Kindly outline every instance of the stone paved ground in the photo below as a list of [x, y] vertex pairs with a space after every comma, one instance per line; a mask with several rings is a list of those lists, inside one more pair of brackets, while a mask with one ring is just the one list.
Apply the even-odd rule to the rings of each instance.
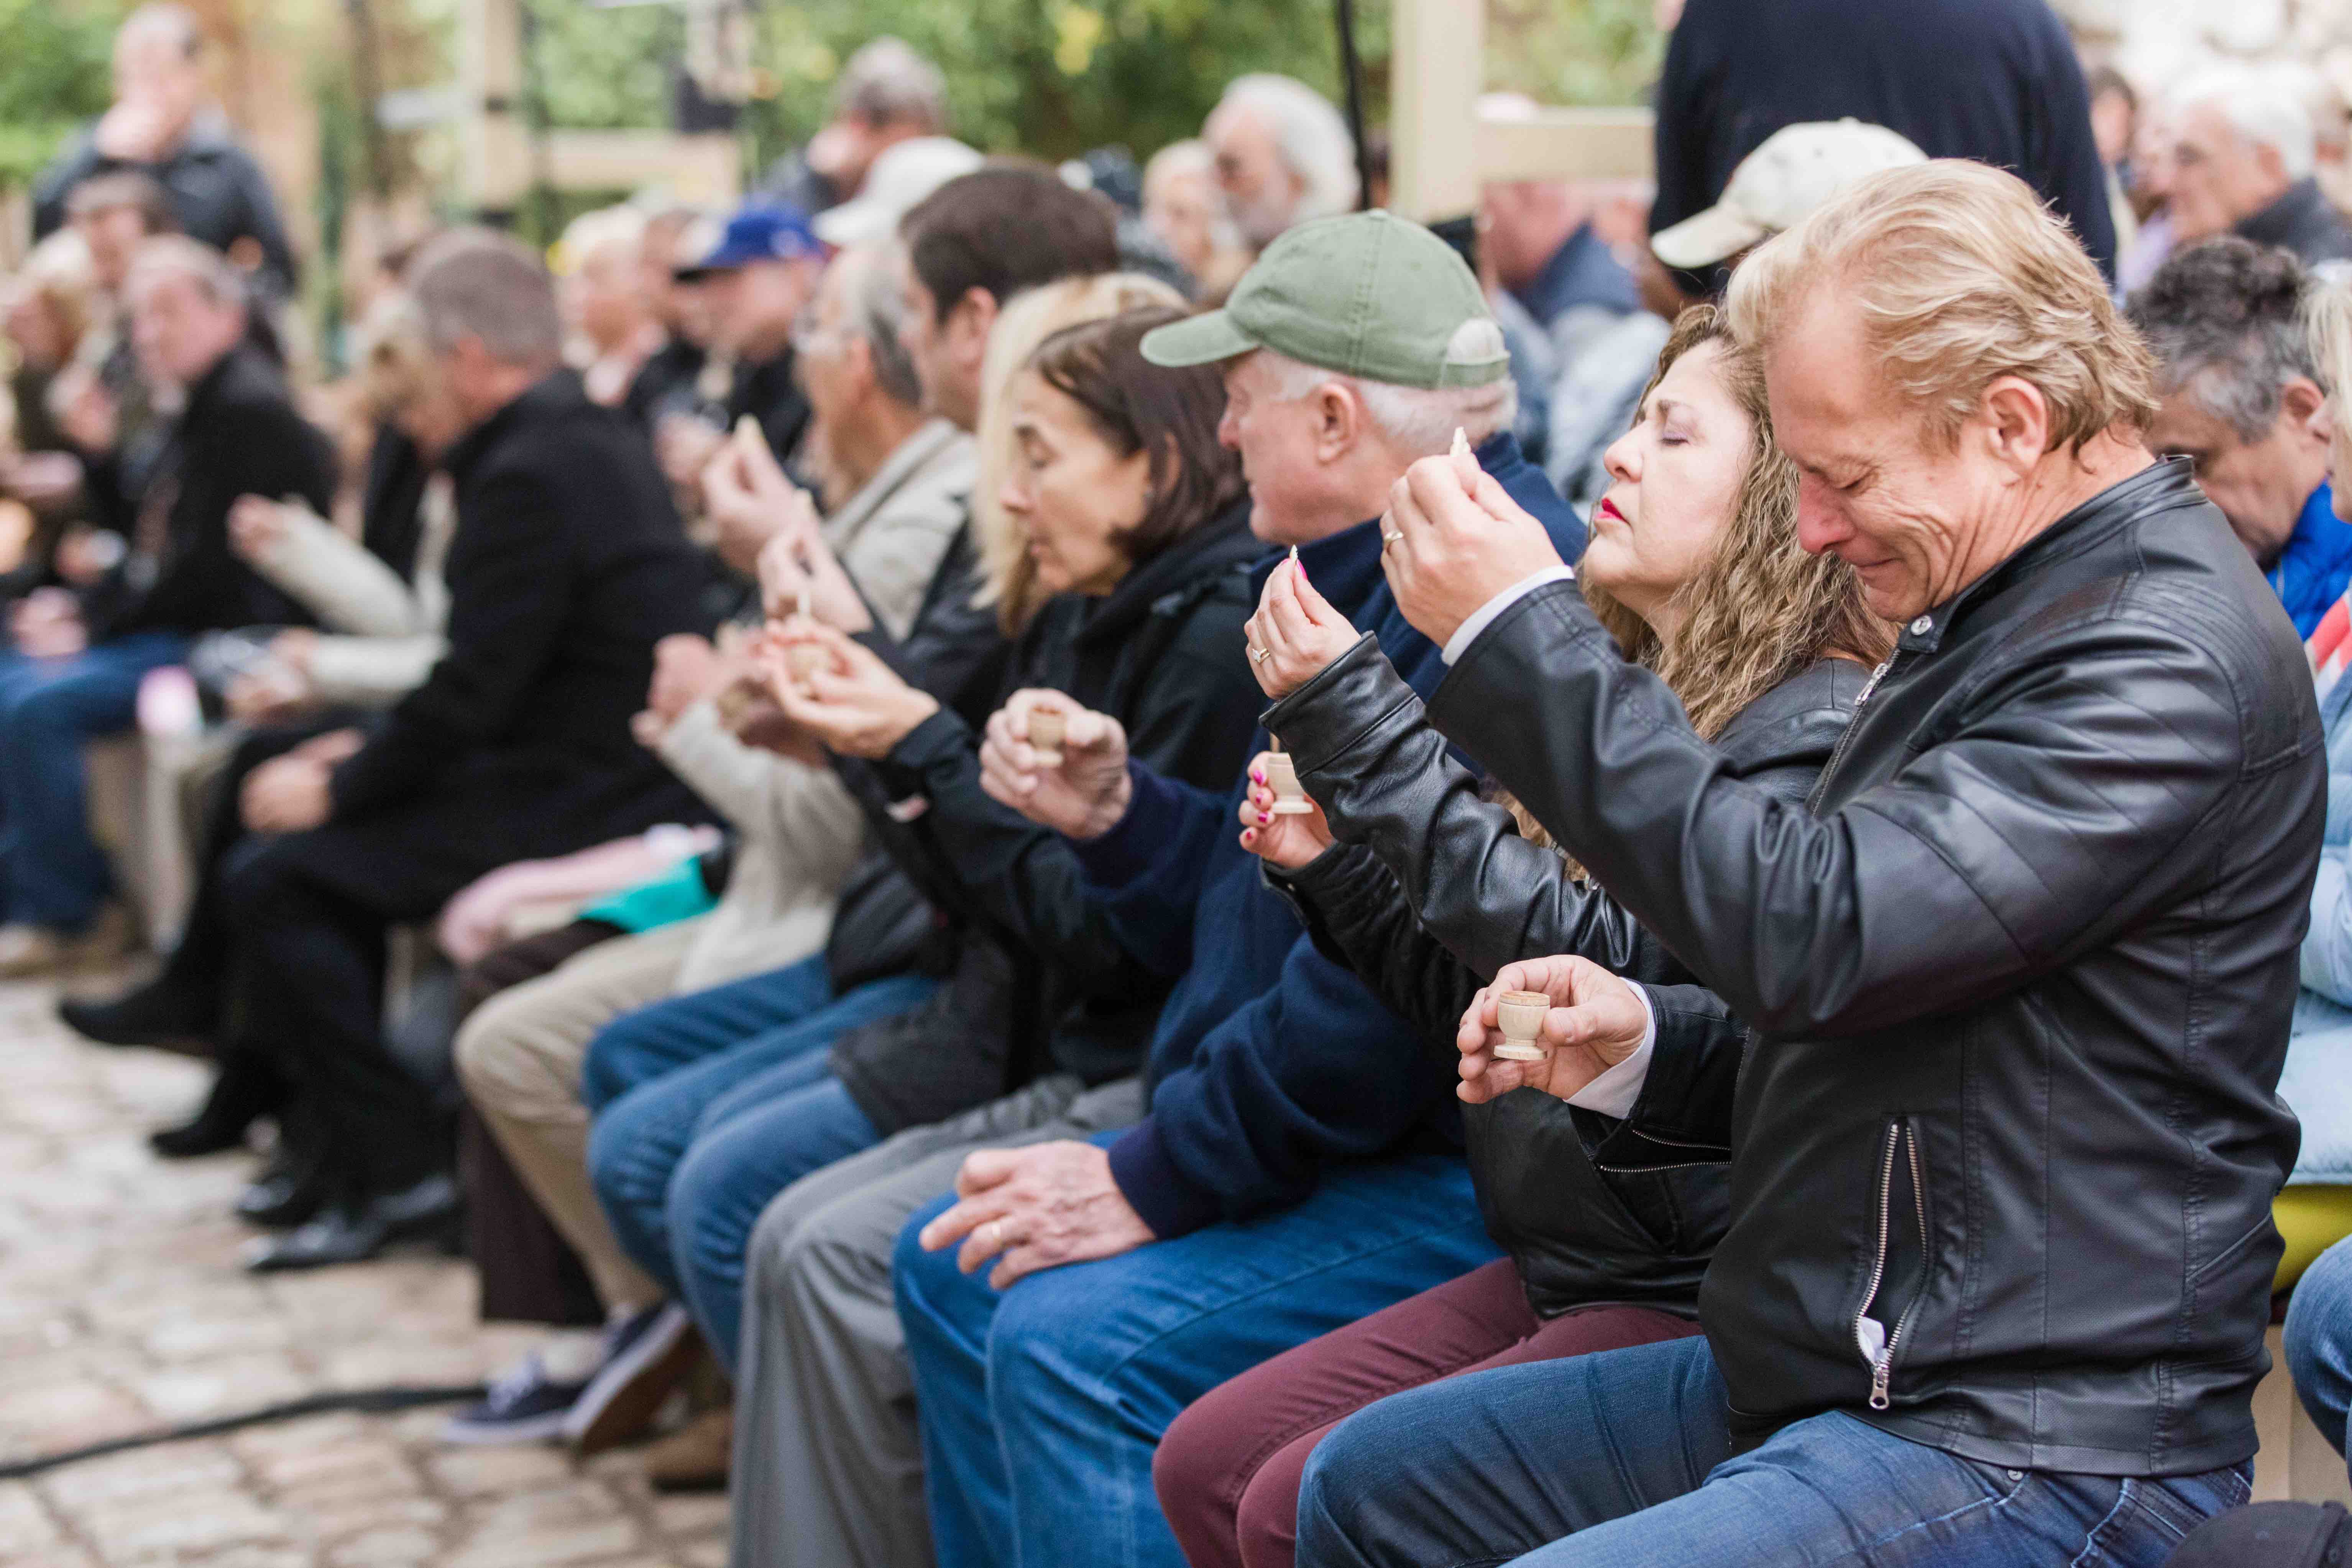
[[[420, 1256], [257, 1283], [235, 1267], [245, 1229], [224, 1215], [253, 1162], [247, 1154], [166, 1165], [147, 1152], [142, 1131], [185, 1111], [204, 1081], [197, 1065], [152, 1052], [106, 1052], [77, 1042], [52, 1020], [48, 986], [0, 984], [0, 1463], [334, 1388], [472, 1382], [504, 1364], [530, 1335], [476, 1324], [471, 1272], [455, 1260]], [[714, 1568], [724, 1561], [722, 1498], [653, 1498], [625, 1453], [578, 1465], [553, 1448], [448, 1449], [432, 1440], [445, 1411], [430, 1408], [393, 1416], [331, 1415], [135, 1451], [0, 1484], [0, 1568]]]

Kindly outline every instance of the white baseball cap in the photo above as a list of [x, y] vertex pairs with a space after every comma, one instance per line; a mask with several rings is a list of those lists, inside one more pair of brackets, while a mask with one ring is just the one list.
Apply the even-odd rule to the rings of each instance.
[[1797, 123], [1776, 132], [1738, 163], [1717, 205], [1652, 237], [1652, 250], [1668, 267], [1689, 269], [1712, 266], [1793, 225], [1847, 186], [1881, 171], [1927, 162], [1926, 154], [1908, 139], [1885, 127], [1848, 118], [1831, 122]]
[[875, 157], [857, 196], [819, 214], [814, 222], [817, 237], [835, 248], [849, 248], [886, 237], [907, 213], [941, 185], [981, 166], [984, 156], [974, 149], [948, 136], [918, 137], [893, 144]]

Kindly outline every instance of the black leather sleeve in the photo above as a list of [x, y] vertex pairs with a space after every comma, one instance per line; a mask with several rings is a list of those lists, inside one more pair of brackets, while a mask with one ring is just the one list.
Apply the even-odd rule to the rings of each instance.
[[1363, 845], [1336, 845], [1307, 866], [1287, 874], [1268, 868], [1268, 880], [1293, 901], [1319, 952], [1352, 971], [1389, 1009], [1412, 1026], [1433, 1054], [1452, 1062], [1456, 1026], [1483, 980], [1421, 926], [1394, 875]]
[[1447, 755], [1446, 739], [1427, 722], [1421, 702], [1368, 637], [1301, 689], [1270, 710], [1265, 721], [1314, 775], [1310, 787], [1340, 840], [1366, 846], [1393, 874], [1420, 926], [1485, 982], [1505, 964], [1525, 957], [1572, 952], [1633, 980], [1681, 981], [1689, 973], [1599, 887], [1570, 879], [1559, 855], [1521, 837], [1508, 810], [1481, 798], [1476, 779]]

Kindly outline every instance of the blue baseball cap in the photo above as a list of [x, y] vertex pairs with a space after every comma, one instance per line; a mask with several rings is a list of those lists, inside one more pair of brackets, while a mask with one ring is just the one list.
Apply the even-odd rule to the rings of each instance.
[[736, 269], [756, 261], [772, 260], [785, 261], [823, 255], [824, 249], [803, 211], [788, 204], [750, 204], [732, 215], [715, 247], [693, 264], [675, 268], [675, 276], [686, 280], [714, 271]]

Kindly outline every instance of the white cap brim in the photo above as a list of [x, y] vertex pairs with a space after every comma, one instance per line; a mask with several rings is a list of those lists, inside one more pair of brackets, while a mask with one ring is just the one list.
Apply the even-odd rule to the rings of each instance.
[[855, 247], [880, 237], [890, 226], [892, 216], [882, 204], [861, 195], [815, 215], [812, 226], [819, 238], [837, 250]]
[[1721, 203], [1653, 236], [1652, 251], [1666, 266], [1685, 270], [1714, 266], [1767, 237], [1769, 231], [1762, 225]]

